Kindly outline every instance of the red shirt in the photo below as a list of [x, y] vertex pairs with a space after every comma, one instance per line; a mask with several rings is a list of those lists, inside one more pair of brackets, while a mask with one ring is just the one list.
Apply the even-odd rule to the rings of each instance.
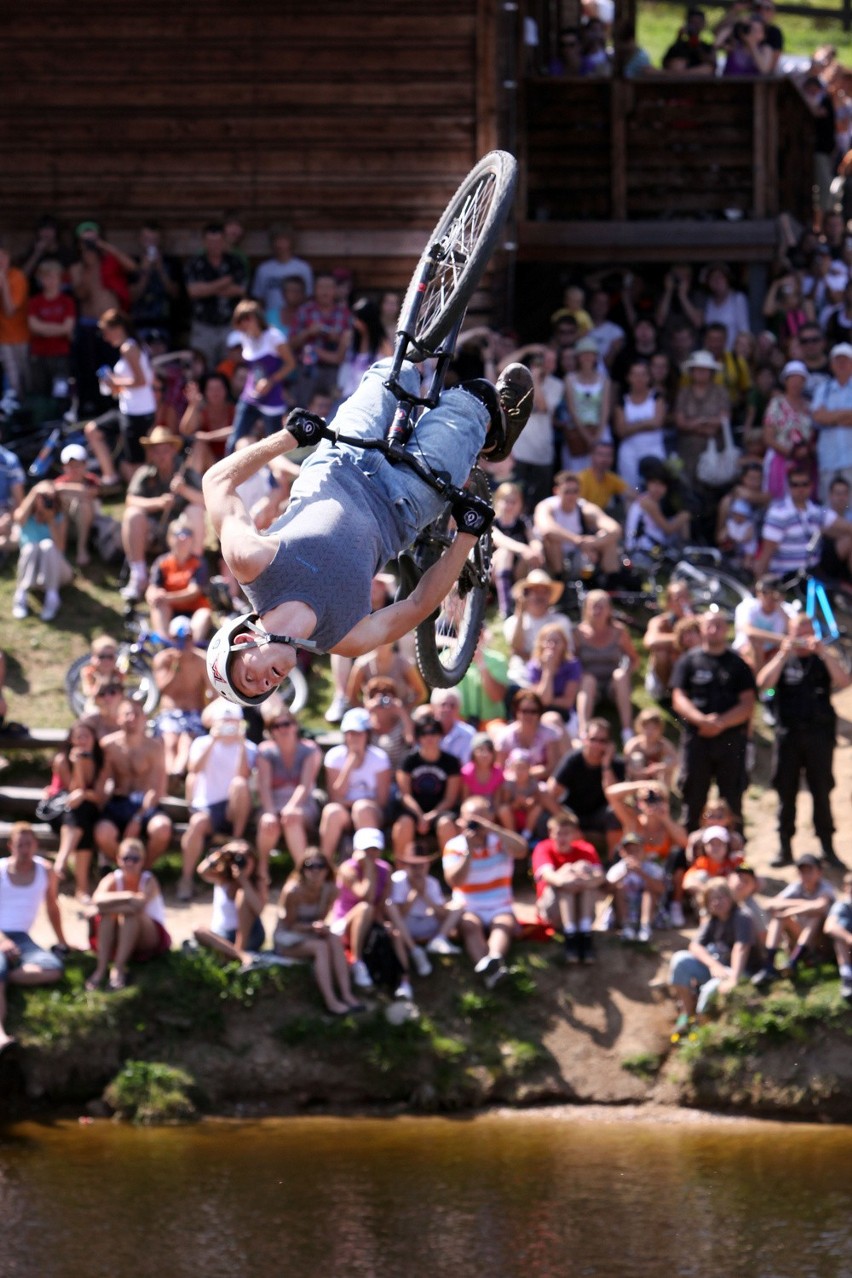
[[600, 859], [593, 845], [581, 838], [572, 841], [567, 852], [560, 852], [555, 841], [549, 838], [537, 844], [532, 855], [532, 867], [537, 896], [541, 895], [547, 885], [540, 877], [542, 871], [547, 865], [557, 870], [566, 864], [585, 862], [595, 866], [601, 866]]
[[[73, 299], [66, 293], [60, 293], [57, 297], [49, 299], [42, 294], [37, 294], [30, 299], [28, 305], [28, 316], [33, 316], [45, 323], [60, 324], [70, 317], [76, 317], [76, 309]], [[67, 356], [71, 353], [71, 338], [60, 336], [43, 336], [30, 332], [30, 351], [33, 356], [45, 358]]]

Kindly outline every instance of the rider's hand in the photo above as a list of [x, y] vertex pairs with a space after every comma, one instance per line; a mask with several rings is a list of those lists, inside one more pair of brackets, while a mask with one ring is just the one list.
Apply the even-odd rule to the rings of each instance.
[[324, 419], [301, 408], [295, 408], [289, 413], [284, 425], [286, 430], [291, 434], [300, 447], [311, 446], [318, 443], [323, 436], [326, 426]]
[[489, 502], [467, 491], [461, 491], [451, 500], [451, 511], [459, 531], [479, 537], [488, 531], [495, 517], [495, 513]]

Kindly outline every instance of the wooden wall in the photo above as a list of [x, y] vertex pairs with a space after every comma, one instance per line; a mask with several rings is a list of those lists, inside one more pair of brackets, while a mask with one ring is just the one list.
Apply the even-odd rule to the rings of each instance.
[[28, 232], [36, 216], [47, 210], [72, 223], [87, 215], [101, 218], [118, 243], [130, 243], [143, 215], [160, 218], [176, 251], [194, 251], [199, 225], [230, 207], [241, 210], [251, 233], [246, 247], [252, 255], [266, 252], [264, 229], [272, 219], [289, 219], [299, 232], [301, 249], [319, 263], [346, 261], [362, 279], [385, 285], [401, 284], [451, 191], [479, 154], [496, 144], [493, 61], [489, 56], [495, 0], [431, 0], [428, 5], [403, 6], [391, 0], [205, 0], [205, 4], [154, 0], [105, 7], [90, 0], [6, 0], [0, 32], [0, 59], [5, 70], [0, 98], [0, 226], [17, 239]]

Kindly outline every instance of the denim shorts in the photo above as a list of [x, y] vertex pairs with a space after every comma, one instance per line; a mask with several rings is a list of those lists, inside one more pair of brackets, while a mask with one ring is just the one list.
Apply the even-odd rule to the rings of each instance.
[[14, 960], [10, 963], [6, 953], [0, 953], [0, 983], [6, 982], [10, 971], [25, 965], [35, 965], [43, 971], [54, 971], [60, 973], [64, 972], [64, 964], [53, 952], [43, 949], [33, 941], [29, 935], [23, 932], [9, 932], [4, 933], [20, 950], [20, 959]]
[[687, 950], [682, 950], [674, 953], [671, 958], [668, 977], [669, 984], [690, 988], [698, 988], [711, 979], [711, 972], [704, 963]]

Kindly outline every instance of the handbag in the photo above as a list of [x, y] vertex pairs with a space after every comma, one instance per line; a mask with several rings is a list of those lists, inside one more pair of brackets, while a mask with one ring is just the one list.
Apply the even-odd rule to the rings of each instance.
[[740, 451], [734, 443], [728, 418], [723, 416], [721, 428], [722, 448], [718, 446], [715, 436], [709, 439], [705, 448], [697, 460], [696, 477], [703, 484], [709, 487], [723, 487], [733, 481], [737, 475], [739, 469]]

